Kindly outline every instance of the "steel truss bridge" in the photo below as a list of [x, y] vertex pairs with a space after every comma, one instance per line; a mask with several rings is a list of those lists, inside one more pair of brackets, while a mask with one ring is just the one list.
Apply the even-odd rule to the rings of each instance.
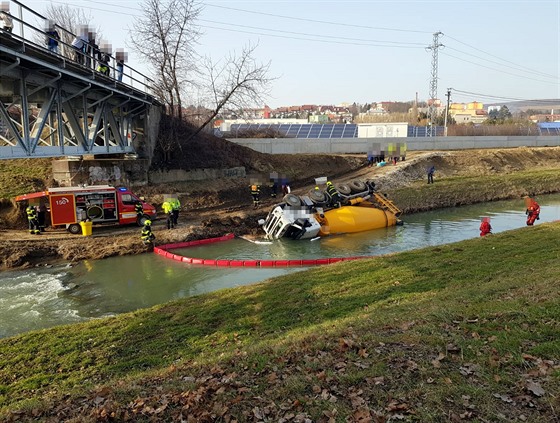
[[[95, 59], [93, 54], [88, 66], [75, 61], [71, 47], [61, 41], [62, 54], [51, 52], [44, 46], [29, 40], [45, 38], [45, 32], [27, 24], [25, 20], [12, 15], [15, 26], [12, 34], [0, 29], [0, 159], [15, 158], [98, 155], [135, 153], [133, 141], [137, 134], [146, 134], [146, 123], [151, 106], [159, 103], [150, 93], [151, 80], [127, 67], [124, 81], [119, 81], [113, 77], [95, 71]], [[16, 1], [11, 1], [20, 7], [20, 18], [24, 9], [25, 13], [42, 17]]]

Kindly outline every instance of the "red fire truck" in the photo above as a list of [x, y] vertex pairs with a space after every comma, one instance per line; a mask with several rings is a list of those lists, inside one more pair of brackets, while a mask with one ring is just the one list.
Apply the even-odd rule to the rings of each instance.
[[[66, 187], [49, 188], [45, 191], [21, 195], [16, 197], [16, 201], [28, 201], [30, 205], [48, 206], [50, 211], [51, 226], [65, 226], [70, 233], [78, 235], [82, 231], [80, 222], [89, 221], [95, 224], [102, 223], [135, 224], [142, 226], [147, 219], [155, 220], [157, 213], [155, 207], [148, 203], [125, 187], [114, 187], [107, 185], [92, 186]], [[134, 207], [139, 201], [143, 207], [143, 216], [138, 217]]]

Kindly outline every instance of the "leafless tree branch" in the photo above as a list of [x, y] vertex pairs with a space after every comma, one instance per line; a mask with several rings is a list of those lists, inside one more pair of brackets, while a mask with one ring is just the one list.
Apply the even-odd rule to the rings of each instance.
[[197, 0], [145, 0], [143, 6], [145, 11], [144, 15], [136, 20], [134, 26], [130, 31], [131, 37], [131, 47], [144, 59], [150, 64], [155, 75], [155, 94], [162, 99], [172, 115], [181, 118], [185, 92], [188, 85], [193, 83], [196, 70], [195, 59], [195, 46], [200, 35], [196, 22], [197, 18], [201, 11], [201, 7]]

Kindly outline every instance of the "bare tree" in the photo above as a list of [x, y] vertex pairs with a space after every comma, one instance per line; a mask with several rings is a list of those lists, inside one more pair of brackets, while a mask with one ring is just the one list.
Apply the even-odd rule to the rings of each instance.
[[270, 91], [270, 84], [275, 78], [268, 76], [270, 62], [263, 64], [256, 61], [254, 55], [257, 45], [248, 45], [238, 54], [232, 53], [220, 62], [215, 63], [208, 57], [204, 58], [201, 66], [204, 70], [203, 79], [203, 84], [212, 103], [208, 116], [195, 132], [191, 135], [189, 139], [201, 132], [220, 112], [226, 105], [231, 109], [237, 109], [241, 110], [263, 104]]
[[195, 52], [194, 47], [200, 35], [196, 22], [197, 18], [202, 8], [196, 0], [145, 0], [143, 4], [144, 15], [135, 20], [134, 28], [130, 30], [131, 38], [131, 47], [136, 51], [150, 64], [155, 75], [154, 93], [163, 100], [170, 114], [179, 118], [182, 117], [183, 98], [186, 88], [193, 81], [196, 69]]

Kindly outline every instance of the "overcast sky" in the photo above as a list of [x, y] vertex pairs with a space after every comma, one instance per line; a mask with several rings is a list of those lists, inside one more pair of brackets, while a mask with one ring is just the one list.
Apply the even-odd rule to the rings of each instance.
[[[211, 56], [216, 60], [251, 43], [258, 43], [257, 54], [260, 63], [271, 62], [270, 75], [278, 78], [273, 84], [271, 96], [267, 103], [272, 107], [306, 104], [339, 104], [344, 102], [405, 101], [413, 100], [417, 93], [420, 100], [429, 99], [432, 64], [432, 51], [425, 49], [433, 43], [434, 32], [443, 32], [439, 39], [438, 97], [445, 101], [446, 88], [453, 88], [451, 100], [457, 102], [478, 101], [492, 103], [503, 101], [560, 98], [560, 0], [448, 0], [432, 1], [410, 0], [353, 0], [239, 1], [227, 0], [217, 1], [203, 0], [204, 8], [199, 23], [204, 34], [197, 49], [199, 54]], [[93, 16], [92, 25], [101, 27], [105, 38], [115, 47], [125, 47], [129, 28], [133, 28], [134, 17], [142, 14], [142, 2], [134, 0], [70, 0], [66, 1], [52, 1], [53, 5], [67, 4], [82, 8]], [[49, 2], [45, 0], [22, 0], [26, 5], [42, 13]], [[150, 73], [132, 53], [129, 57], [129, 65]]]

